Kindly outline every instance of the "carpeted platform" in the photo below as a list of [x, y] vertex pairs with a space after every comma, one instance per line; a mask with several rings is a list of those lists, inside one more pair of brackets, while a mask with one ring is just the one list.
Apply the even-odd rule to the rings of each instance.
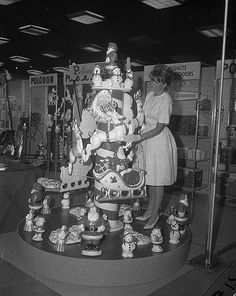
[[[120, 295], [129, 296], [133, 296], [137, 295], [137, 291], [136, 293], [128, 287], [120, 287], [119, 291], [116, 287], [109, 287], [109, 289], [104, 289], [100, 287], [96, 287], [80, 286], [80, 292], [76, 286], [73, 291], [73, 287], [70, 287], [70, 294], [65, 294], [68, 288], [62, 284], [47, 278], [45, 278], [36, 274], [32, 274], [25, 266], [23, 266], [19, 259], [17, 252], [16, 244], [17, 236], [16, 232], [12, 232], [0, 235], [0, 239], [1, 253], [2, 258], [10, 263], [27, 274], [31, 275], [32, 277], [59, 294], [69, 296], [89, 296], [93, 295], [100, 296], [116, 296]], [[152, 288], [151, 286], [153, 292], [188, 272], [193, 268], [187, 265], [186, 265], [174, 274], [171, 275], [160, 283], [153, 283]], [[138, 291], [138, 295], [147, 295], [147, 290], [143, 284], [141, 287], [137, 286]], [[150, 283], [149, 288], [150, 290]]]

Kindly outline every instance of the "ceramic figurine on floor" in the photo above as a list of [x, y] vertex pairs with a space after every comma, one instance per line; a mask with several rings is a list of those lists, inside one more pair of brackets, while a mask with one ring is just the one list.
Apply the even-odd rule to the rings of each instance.
[[177, 221], [176, 221], [174, 216], [172, 215], [167, 219], [169, 220], [167, 220], [170, 225], [171, 229], [170, 234], [170, 238], [169, 242], [173, 244], [178, 244], [180, 240], [180, 236], [179, 225]]
[[27, 215], [25, 219], [25, 221], [24, 230], [29, 232], [33, 231], [34, 227], [33, 218], [34, 220], [34, 210], [31, 209]]
[[63, 198], [61, 202], [62, 206], [62, 209], [69, 209], [70, 207], [70, 194], [69, 192], [65, 192], [63, 195]]
[[125, 257], [133, 257], [133, 251], [135, 250], [136, 246], [133, 235], [131, 233], [127, 232], [128, 233], [124, 234], [122, 246], [122, 256]]
[[41, 214], [49, 214], [51, 213], [50, 204], [50, 196], [49, 195], [45, 196], [45, 197], [43, 201], [43, 208], [41, 210]]
[[85, 246], [82, 251], [82, 255], [89, 256], [98, 256], [102, 254], [102, 250], [100, 247], [100, 242], [104, 235], [108, 229], [109, 225], [109, 222], [107, 221], [107, 217], [101, 215], [100, 211], [97, 207], [93, 205], [89, 209], [87, 213], [78, 221], [78, 225], [81, 227], [82, 235], [83, 243], [84, 241]]
[[130, 225], [133, 221], [132, 213], [131, 209], [126, 209], [124, 212], [123, 221], [125, 225], [124, 224], [124, 229], [132, 229], [132, 226]]
[[61, 228], [61, 229], [57, 234], [55, 245], [54, 244], [54, 249], [58, 252], [65, 252], [66, 243], [67, 235], [67, 228], [64, 224]]
[[34, 227], [35, 235], [31, 238], [35, 241], [41, 241], [43, 240], [42, 233], [46, 232], [45, 231], [44, 225], [45, 221], [45, 218], [43, 217], [39, 217], [39, 216], [35, 218], [35, 223]]
[[38, 210], [42, 208], [43, 204], [43, 200], [45, 195], [45, 191], [44, 187], [40, 184], [38, 183], [34, 183], [30, 195], [28, 202], [30, 210], [31, 209]]
[[157, 227], [153, 229], [151, 233], [151, 241], [153, 245], [152, 250], [154, 252], [159, 252], [157, 253], [163, 252], [163, 250], [161, 246], [160, 245], [162, 242], [163, 244], [163, 237], [161, 231], [162, 230], [158, 227]]

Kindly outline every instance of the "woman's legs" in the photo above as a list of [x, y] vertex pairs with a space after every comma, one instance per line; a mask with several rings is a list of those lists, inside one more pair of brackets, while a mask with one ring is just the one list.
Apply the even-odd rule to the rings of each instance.
[[[159, 211], [162, 201], [164, 193], [164, 186], [149, 186], [149, 192], [150, 200], [149, 202], [150, 206], [151, 216], [149, 219], [147, 224], [152, 224], [155, 222], [159, 215]], [[148, 208], [149, 210], [149, 207]]]

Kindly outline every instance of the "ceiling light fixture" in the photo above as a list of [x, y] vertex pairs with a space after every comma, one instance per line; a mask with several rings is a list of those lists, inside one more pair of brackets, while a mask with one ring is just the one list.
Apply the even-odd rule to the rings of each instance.
[[0, 45], [3, 44], [5, 44], [9, 42], [11, 40], [9, 39], [4, 37], [0, 37]]
[[49, 33], [50, 31], [50, 29], [43, 27], [35, 25], [31, 25], [33, 24], [19, 27], [19, 30], [23, 33], [24, 33], [37, 36]]
[[96, 53], [94, 52], [101, 52], [105, 49], [104, 48], [98, 45], [92, 43], [88, 44], [85, 44], [78, 47], [84, 51]]
[[30, 59], [26, 57], [20, 56], [12, 56], [10, 57], [9, 58], [9, 59], [16, 62], [25, 63], [30, 61]]
[[142, 0], [140, 1], [147, 5], [159, 10], [159, 9], [163, 9], [172, 7], [181, 5], [185, 0]]
[[53, 70], [57, 72], [64, 73], [68, 73], [69, 71], [69, 69], [65, 67], [53, 67]]
[[9, 5], [13, 3], [15, 3], [20, 1], [22, 0], [0, 0], [0, 4], [3, 5]]
[[[223, 25], [217, 25], [213, 26], [210, 26], [198, 28], [196, 28], [197, 32], [209, 38], [222, 37], [223, 35], [224, 30]], [[227, 29], [227, 35], [232, 34], [232, 31], [229, 29]]]
[[27, 70], [27, 73], [33, 75], [37, 75], [45, 73], [39, 70], [33, 69], [29, 70]]
[[2, 62], [0, 62], [0, 66], [4, 66], [4, 63]]
[[62, 57], [62, 54], [54, 51], [50, 51], [46, 52], [42, 52], [41, 55], [51, 58], [57, 58]]
[[101, 15], [94, 13], [90, 11], [84, 10], [86, 11], [82, 11], [74, 13], [68, 15], [68, 18], [74, 21], [85, 24], [87, 25], [96, 23], [104, 21], [105, 17]]
[[149, 46], [158, 45], [159, 43], [159, 41], [153, 39], [145, 35], [138, 35], [140, 36], [135, 36], [131, 37], [127, 40], [130, 40], [128, 41], [134, 44], [142, 47]]

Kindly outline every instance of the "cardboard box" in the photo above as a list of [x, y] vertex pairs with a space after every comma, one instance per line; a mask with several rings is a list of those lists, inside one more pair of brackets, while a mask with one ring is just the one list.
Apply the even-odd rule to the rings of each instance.
[[194, 170], [191, 168], [178, 168], [177, 173], [177, 180], [175, 184], [175, 185], [188, 188], [192, 188], [193, 181], [194, 183], [194, 188], [197, 188], [202, 186], [203, 172], [203, 170], [201, 169], [196, 169], [194, 175]]

